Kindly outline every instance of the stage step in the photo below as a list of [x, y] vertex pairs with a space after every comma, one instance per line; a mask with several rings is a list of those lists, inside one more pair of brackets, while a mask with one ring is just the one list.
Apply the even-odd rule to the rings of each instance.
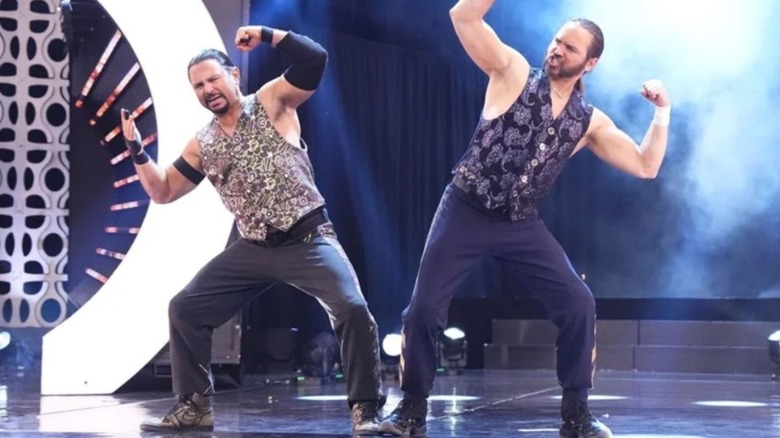
[[[598, 343], [597, 370], [626, 370], [666, 372], [765, 374], [771, 373], [771, 364], [768, 352], [768, 335], [780, 328], [780, 323], [762, 322], [605, 320], [597, 322]], [[493, 342], [484, 346], [484, 363], [486, 369], [555, 369], [555, 340], [557, 336], [557, 328], [547, 320], [493, 320]]]

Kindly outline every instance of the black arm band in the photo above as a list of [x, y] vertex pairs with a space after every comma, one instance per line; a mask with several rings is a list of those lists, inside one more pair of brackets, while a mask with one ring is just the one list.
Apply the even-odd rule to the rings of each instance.
[[293, 63], [284, 73], [285, 79], [292, 85], [298, 88], [309, 91], [315, 90], [318, 86], [322, 78], [327, 62], [328, 54], [322, 46], [305, 36], [299, 35], [289, 31], [285, 37], [277, 44], [276, 48], [290, 57]]
[[173, 166], [184, 176], [190, 181], [196, 185], [197, 185], [204, 179], [204, 175], [199, 172], [195, 169], [185, 160], [180, 156], [173, 162]]
[[264, 26], [262, 27], [261, 28], [261, 33], [260, 38], [261, 42], [269, 44], [271, 44], [273, 40], [273, 33], [274, 35], [273, 29]]

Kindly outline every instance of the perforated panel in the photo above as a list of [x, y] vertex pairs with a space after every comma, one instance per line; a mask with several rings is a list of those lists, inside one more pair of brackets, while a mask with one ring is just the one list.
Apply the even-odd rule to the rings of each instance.
[[68, 245], [67, 206], [69, 181], [68, 140], [68, 56], [61, 29], [56, 0], [0, 0], [0, 132], [0, 310], [0, 325], [12, 327], [48, 327], [57, 325], [65, 318], [67, 297], [64, 287]]

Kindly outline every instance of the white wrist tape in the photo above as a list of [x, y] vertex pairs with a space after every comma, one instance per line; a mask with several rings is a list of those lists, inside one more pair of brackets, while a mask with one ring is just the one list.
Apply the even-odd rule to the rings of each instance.
[[655, 109], [654, 115], [652, 123], [655, 125], [663, 127], [668, 127], [670, 122], [671, 106], [662, 107], [658, 106]]

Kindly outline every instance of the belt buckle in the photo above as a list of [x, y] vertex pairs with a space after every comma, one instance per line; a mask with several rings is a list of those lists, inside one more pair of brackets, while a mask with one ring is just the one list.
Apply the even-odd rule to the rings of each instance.
[[471, 187], [468, 186], [463, 178], [458, 175], [456, 175], [453, 179], [453, 184], [464, 192], [469, 193], [471, 192]]

